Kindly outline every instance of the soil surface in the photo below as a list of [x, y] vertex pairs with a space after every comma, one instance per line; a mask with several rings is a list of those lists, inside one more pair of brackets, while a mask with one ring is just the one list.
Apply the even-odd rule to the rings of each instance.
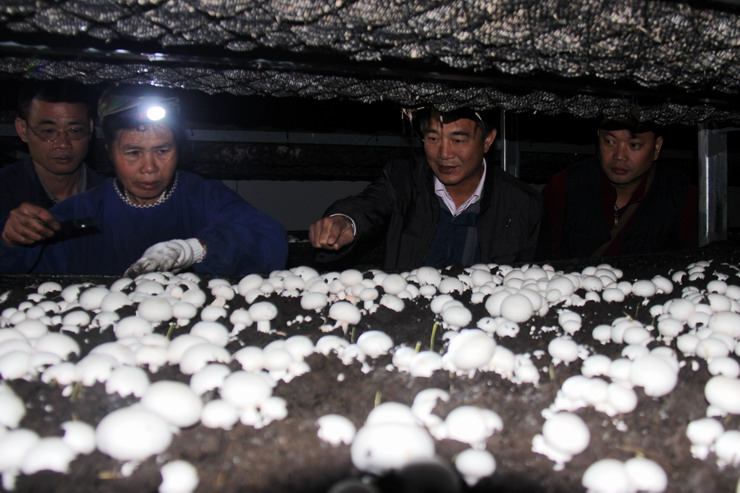
[[[273, 393], [287, 400], [288, 417], [258, 429], [238, 423], [232, 430], [211, 429], [198, 425], [179, 431], [167, 451], [143, 461], [126, 477], [122, 463], [98, 451], [75, 458], [68, 474], [49, 472], [18, 476], [15, 491], [98, 492], [155, 492], [161, 483], [160, 466], [178, 458], [196, 466], [200, 480], [197, 492], [225, 492], [338, 491], [478, 491], [551, 493], [584, 491], [580, 481], [587, 467], [601, 458], [629, 459], [640, 455], [658, 462], [669, 476], [668, 492], [732, 492], [737, 487], [740, 467], [719, 468], [713, 452], [704, 461], [692, 458], [685, 428], [690, 421], [707, 416], [703, 388], [710, 376], [704, 359], [679, 356], [686, 364], [681, 368], [677, 388], [661, 398], [650, 398], [638, 388], [639, 403], [632, 413], [611, 417], [587, 407], [574, 411], [586, 422], [591, 434], [590, 446], [557, 472], [549, 458], [532, 452], [532, 438], [543, 430], [542, 411], [552, 404], [562, 382], [580, 372], [581, 362], [554, 364], [546, 349], [550, 340], [563, 333], [558, 325], [556, 305], [544, 316], [529, 319], [514, 338], [498, 338], [498, 342], [516, 353], [529, 353], [541, 371], [539, 385], [513, 383], [489, 371], [463, 377], [439, 370], [429, 378], [414, 378], [391, 367], [391, 354], [370, 361], [371, 371], [356, 362], [346, 366], [334, 355], [313, 354], [306, 359], [311, 371], [288, 382], [279, 382]], [[492, 409], [502, 417], [503, 429], [489, 437], [484, 447], [494, 455], [497, 464], [496, 473], [470, 489], [444, 466], [418, 471], [399, 471], [377, 478], [353, 467], [349, 445], [332, 446], [317, 437], [317, 418], [333, 412], [350, 418], [359, 430], [376, 403], [393, 401], [410, 405], [418, 392], [431, 387], [449, 391], [451, 400], [439, 403], [433, 412], [443, 418], [460, 404]], [[654, 323], [648, 307], [679, 297], [688, 285], [705, 291], [707, 282], [724, 273], [728, 284], [739, 284], [740, 252], [724, 247], [671, 256], [647, 256], [613, 259], [607, 261], [624, 272], [623, 280], [651, 279], [655, 275], [667, 276], [701, 259], [711, 262], [703, 279], [685, 280], [670, 294], [658, 294], [646, 300], [630, 294], [623, 303], [587, 302], [581, 307], [567, 307], [583, 316], [583, 325], [573, 338], [592, 352], [619, 358], [623, 345], [598, 343], [590, 336], [593, 327], [627, 315], [647, 325]], [[138, 400], [106, 394], [103, 384], [76, 387], [68, 398], [62, 388], [32, 379], [6, 381], [26, 403], [27, 413], [20, 426], [34, 430], [41, 436], [61, 436], [60, 423], [77, 418], [94, 426], [108, 413]], [[367, 314], [345, 335], [340, 328], [331, 333], [354, 341], [363, 331], [380, 330], [391, 336], [396, 347], [402, 344], [423, 350], [430, 349], [435, 317], [424, 298], [407, 303], [400, 314], [382, 306], [374, 314]], [[279, 312], [270, 335], [247, 328], [227, 348], [232, 353], [246, 345], [264, 346], [271, 341], [302, 333], [316, 342], [324, 333], [318, 328], [327, 321], [328, 307], [318, 314], [302, 310], [298, 299], [273, 295], [264, 298], [276, 304]], [[76, 283], [111, 285], [113, 278], [79, 278], [0, 276], [0, 294], [5, 293], [0, 310], [17, 305], [42, 282], [52, 279], [65, 285]], [[87, 330], [75, 337], [82, 347], [81, 359], [95, 345], [116, 339], [112, 331]], [[452, 440], [435, 441], [437, 455], [447, 464], [468, 445]], [[190, 380], [177, 367], [167, 366], [150, 375], [150, 380]], [[472, 312], [474, 321], [488, 315], [483, 303], [471, 304], [469, 291], [457, 296]], [[721, 419], [725, 429], [740, 429], [740, 417], [732, 415]], [[433, 350], [444, 352], [443, 329], [436, 330]], [[590, 264], [552, 264], [565, 272], [578, 271]], [[249, 306], [238, 294], [228, 305], [228, 311]], [[189, 331], [191, 325], [177, 328], [170, 338]], [[297, 315], [311, 316], [311, 321], [295, 322]], [[118, 312], [122, 316], [133, 314], [131, 306]], [[216, 397], [216, 391], [204, 395], [205, 401]], [[164, 324], [156, 332], [166, 333], [168, 327]], [[230, 363], [233, 370], [241, 369], [237, 362]], [[446, 270], [448, 276], [462, 271]], [[201, 279], [206, 292], [207, 279]]]

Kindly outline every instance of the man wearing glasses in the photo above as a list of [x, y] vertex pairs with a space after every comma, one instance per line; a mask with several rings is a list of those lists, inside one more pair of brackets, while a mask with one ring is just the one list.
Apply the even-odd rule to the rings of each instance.
[[15, 128], [21, 140], [27, 144], [29, 155], [17, 162], [0, 168], [0, 225], [2, 229], [2, 241], [11, 246], [29, 245], [51, 237], [60, 227], [59, 222], [47, 210], [55, 204], [101, 182], [103, 177], [93, 171], [83, 163], [93, 133], [93, 121], [83, 89], [66, 81], [53, 82], [36, 82], [23, 89], [18, 99], [19, 116], [15, 120]]
[[531, 260], [534, 255], [540, 223], [541, 199], [536, 191], [494, 165], [487, 164], [484, 156], [495, 140], [497, 130], [489, 125], [474, 111], [464, 108], [444, 113], [431, 108], [415, 113], [423, 137], [425, 159], [412, 164], [394, 163], [385, 168], [381, 177], [359, 194], [336, 202], [330, 206], [324, 217], [310, 226], [309, 236], [313, 246], [321, 250], [318, 260], [332, 260], [352, 250], [354, 245], [376, 234], [385, 234], [384, 270], [408, 270], [421, 266], [443, 267], [451, 265], [471, 265], [482, 262], [508, 263]]

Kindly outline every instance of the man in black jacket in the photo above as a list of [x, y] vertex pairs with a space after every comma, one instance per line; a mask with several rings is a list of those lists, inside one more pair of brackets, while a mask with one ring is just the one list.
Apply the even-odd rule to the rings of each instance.
[[103, 177], [88, 167], [84, 162], [93, 133], [93, 121], [88, 102], [88, 95], [82, 86], [68, 81], [58, 81], [44, 82], [38, 81], [30, 83], [22, 89], [18, 99], [18, 116], [15, 120], [15, 128], [20, 138], [28, 147], [28, 156], [15, 163], [0, 167], [0, 229], [3, 241], [10, 245], [29, 245], [52, 236], [60, 227], [59, 222], [47, 211], [56, 203], [92, 187], [102, 181]]
[[495, 140], [496, 130], [483, 121], [476, 112], [464, 108], [444, 114], [429, 108], [419, 116], [426, 162], [391, 164], [384, 169], [381, 177], [359, 194], [336, 202], [325, 212], [325, 217], [311, 225], [308, 235], [314, 247], [345, 254], [353, 245], [379, 232], [386, 235], [384, 269], [389, 270], [409, 270], [423, 265], [439, 267], [456, 264], [469, 265], [481, 262], [511, 263], [531, 260], [535, 252], [542, 208], [538, 192], [496, 167], [487, 165], [484, 156]]
[[555, 175], [543, 190], [546, 208], [539, 255], [543, 259], [600, 257], [629, 254], [637, 254], [696, 248], [698, 235], [698, 190], [683, 174], [658, 161], [663, 143], [660, 128], [650, 122], [642, 122], [633, 117], [602, 119], [597, 131], [598, 141], [598, 154], [596, 158], [577, 163]]

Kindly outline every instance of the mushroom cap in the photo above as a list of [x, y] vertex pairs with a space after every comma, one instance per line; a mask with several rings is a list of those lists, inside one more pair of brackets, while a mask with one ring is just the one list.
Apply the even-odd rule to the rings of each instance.
[[116, 459], [126, 461], [140, 461], [166, 450], [172, 440], [172, 433], [168, 424], [160, 415], [147, 409], [141, 405], [134, 405], [114, 411], [103, 418], [96, 428], [96, 441], [98, 449]]
[[8, 431], [0, 435], [0, 473], [12, 473], [19, 470], [22, 464], [23, 458], [28, 450], [30, 450], [40, 439], [39, 435], [34, 431], [23, 428]]
[[330, 308], [329, 313], [329, 317], [337, 321], [349, 324], [357, 324], [361, 318], [361, 312], [356, 306], [349, 302], [345, 301], [340, 301], [333, 304]]
[[141, 398], [141, 404], [147, 409], [156, 413], [171, 424], [182, 428], [194, 425], [199, 421], [202, 405], [200, 397], [185, 383], [165, 380], [152, 383]]
[[582, 484], [588, 492], [613, 493], [632, 493], [634, 489], [628, 476], [623, 463], [616, 459], [602, 459], [590, 465], [585, 472], [582, 478]]
[[248, 310], [249, 314], [254, 321], [269, 321], [273, 319], [277, 316], [278, 312], [277, 307], [273, 303], [266, 301], [261, 301], [251, 305]]
[[272, 394], [272, 386], [267, 377], [260, 374], [255, 374], [240, 370], [232, 373], [225, 378], [221, 387], [221, 398], [230, 403], [238, 408], [244, 408], [256, 406], [267, 400]]
[[525, 294], [512, 294], [503, 299], [501, 306], [501, 316], [517, 323], [522, 323], [528, 320], [534, 313], [534, 309], [531, 301]]
[[161, 469], [162, 481], [158, 490], [159, 493], [190, 493], [195, 490], [199, 482], [197, 470], [192, 464], [183, 460], [175, 460], [163, 465]]
[[95, 449], [95, 428], [85, 422], [79, 421], [68, 421], [60, 425], [64, 432], [63, 441], [69, 446], [78, 454], [87, 454], [92, 453]]
[[726, 413], [740, 414], [740, 379], [720, 375], [710, 378], [705, 387], [705, 397], [710, 405], [714, 406]]
[[434, 440], [421, 426], [395, 423], [368, 424], [360, 429], [357, 433], [351, 447], [351, 456], [353, 464], [360, 470], [377, 474], [381, 474], [390, 470], [400, 469], [411, 462], [417, 460], [434, 458], [435, 449]]
[[376, 358], [389, 352], [393, 347], [393, 341], [386, 333], [376, 330], [370, 330], [362, 333], [357, 340], [357, 344], [364, 353], [372, 358]]
[[543, 427], [543, 436], [549, 445], [569, 455], [575, 455], [581, 453], [587, 448], [590, 441], [590, 431], [582, 419], [576, 414], [568, 412], [561, 412], [553, 415], [546, 421]]
[[114, 324], [114, 332], [117, 338], [132, 337], [140, 337], [153, 332], [153, 328], [151, 322], [141, 317], [133, 315], [123, 318]]
[[481, 444], [496, 432], [503, 428], [503, 423], [500, 416], [494, 411], [473, 406], [459, 406], [451, 411], [447, 416], [445, 420], [445, 424], [448, 438], [469, 444], [474, 447]]
[[462, 476], [466, 483], [471, 487], [475, 485], [482, 478], [492, 475], [496, 469], [496, 462], [494, 456], [486, 450], [478, 450], [470, 448], [463, 451], [458, 454], [455, 459], [455, 467]]
[[76, 452], [60, 437], [44, 437], [34, 443], [26, 452], [23, 457], [23, 462], [21, 466], [21, 471], [27, 475], [46, 470], [62, 473], [67, 473], [69, 470], [69, 465], [76, 456]]
[[445, 305], [441, 313], [443, 322], [450, 326], [459, 328], [468, 326], [472, 319], [472, 314], [469, 309], [461, 305], [453, 304], [451, 305]]
[[436, 286], [440, 283], [442, 276], [439, 270], [435, 268], [427, 266], [422, 266], [424, 267], [419, 267], [416, 271], [416, 278], [419, 284], [423, 286], [428, 285]]
[[352, 443], [356, 433], [356, 428], [352, 421], [342, 415], [336, 414], [328, 414], [318, 418], [317, 423], [319, 427], [317, 435], [321, 439], [333, 445], [345, 444], [348, 445]]
[[0, 425], [10, 428], [16, 428], [26, 413], [25, 404], [21, 398], [5, 383], [0, 383]]
[[676, 386], [678, 379], [678, 373], [665, 358], [651, 353], [647, 355], [639, 357], [633, 361], [629, 373], [629, 378], [633, 385], [639, 386], [643, 387], [646, 394], [652, 397], [658, 397], [666, 394], [672, 391]]
[[496, 344], [493, 338], [484, 332], [478, 329], [465, 329], [455, 336], [450, 342], [446, 356], [455, 369], [465, 371], [482, 368], [490, 362], [496, 348]]

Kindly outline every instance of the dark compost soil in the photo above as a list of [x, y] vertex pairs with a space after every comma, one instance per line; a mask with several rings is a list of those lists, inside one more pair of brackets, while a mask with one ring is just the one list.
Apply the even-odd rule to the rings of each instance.
[[[160, 467], [171, 460], [184, 459], [198, 468], [199, 480], [198, 492], [216, 491], [227, 492], [327, 491], [347, 478], [365, 478], [364, 487], [356, 484], [344, 491], [450, 491], [443, 481], [420, 488], [402, 474], [391, 474], [383, 478], [373, 478], [353, 468], [348, 445], [333, 446], [317, 438], [317, 417], [334, 412], [349, 417], [359, 429], [376, 402], [395, 401], [410, 405], [418, 391], [432, 386], [450, 392], [450, 402], [440, 403], [434, 412], [441, 417], [462, 404], [489, 408], [500, 414], [505, 427], [488, 440], [485, 447], [496, 457], [497, 472], [469, 490], [459, 481], [458, 491], [534, 492], [582, 492], [581, 479], [586, 468], [597, 460], [609, 457], [623, 460], [643, 455], [659, 463], [669, 476], [669, 492], [735, 492], [740, 470], [736, 467], [718, 468], [714, 454], [703, 461], [692, 458], [685, 432], [688, 422], [705, 416], [707, 405], [702, 391], [709, 376], [704, 360], [696, 358], [700, 370], [694, 371], [690, 363], [681, 368], [677, 389], [662, 398], [649, 398], [638, 388], [639, 404], [633, 413], [611, 417], [587, 407], [577, 411], [591, 431], [589, 448], [557, 472], [552, 461], [532, 451], [532, 436], [541, 432], [544, 421], [541, 411], [551, 405], [563, 380], [580, 372], [580, 363], [551, 365], [546, 344], [561, 332], [538, 330], [543, 327], [557, 326], [557, 307], [553, 307], [545, 317], [534, 317], [522, 325], [518, 337], [499, 341], [517, 354], [542, 349], [545, 354], [533, 360], [544, 370], [538, 385], [512, 383], [493, 373], [480, 372], [469, 378], [438, 371], [430, 378], [413, 378], [409, 374], [385, 369], [392, 359], [390, 355], [372, 361], [373, 370], [365, 374], [358, 362], [346, 367], [337, 357], [313, 354], [306, 360], [312, 371], [287, 383], [280, 382], [273, 393], [287, 400], [288, 417], [260, 429], [238, 424], [231, 430], [213, 430], [200, 425], [179, 431], [168, 450], [141, 463], [129, 477], [122, 476], [120, 462], [98, 452], [77, 457], [68, 474], [45, 472], [18, 477], [15, 491], [98, 492], [155, 492], [161, 482]], [[94, 426], [108, 413], [138, 400], [106, 394], [103, 384], [77, 388], [72, 398], [62, 396], [62, 388], [34, 381], [14, 380], [7, 382], [27, 404], [27, 413], [20, 425], [44, 436], [61, 436], [60, 423], [76, 418]], [[426, 301], [408, 302], [400, 314], [383, 307], [365, 316], [350, 333], [334, 332], [350, 339], [369, 329], [382, 330], [391, 336], [396, 346], [403, 344], [428, 350], [435, 319]], [[707, 271], [728, 274], [728, 283], [738, 284], [739, 253], [725, 247], [672, 256], [652, 256], [612, 259], [610, 264], [623, 270], [625, 280], [649, 279], [658, 274], [669, 277], [671, 272], [699, 259], [713, 262]], [[574, 339], [613, 359], [618, 357], [623, 346], [612, 344], [600, 345], [591, 338], [591, 328], [627, 314], [647, 324], [654, 322], [642, 298], [628, 296], [623, 303], [592, 303], [569, 308], [581, 314], [585, 323]], [[248, 328], [228, 348], [232, 353], [245, 345], [264, 346], [270, 341], [301, 333], [316, 341], [324, 334], [318, 328], [326, 319], [314, 314], [311, 322], [290, 323], [298, 314], [309, 315], [300, 307], [299, 298], [268, 297], [280, 310], [272, 325], [280, 332], [267, 335]], [[49, 277], [0, 276], [0, 293], [8, 292], [0, 310], [19, 303]], [[112, 331], [91, 330], [77, 336], [83, 355], [97, 344], [115, 339]], [[437, 454], [448, 461], [469, 446], [453, 440], [436, 441]], [[690, 284], [704, 290], [708, 278], [684, 283], [669, 295], [656, 295], [649, 300], [652, 306], [680, 296], [680, 289]], [[163, 379], [189, 381], [176, 367], [166, 367], [149, 376], [152, 381]], [[85, 282], [110, 285], [112, 278], [57, 279], [60, 283]], [[488, 315], [483, 304], [466, 303], [475, 320]], [[740, 429], [740, 418], [732, 415], [722, 419], [725, 429]], [[575, 271], [591, 264], [554, 264], [558, 270]], [[229, 303], [229, 310], [248, 306], [239, 295]], [[442, 331], [437, 332], [435, 351], [443, 348]], [[189, 331], [189, 326], [177, 329], [173, 336]], [[458, 297], [467, 303], [469, 292]]]

